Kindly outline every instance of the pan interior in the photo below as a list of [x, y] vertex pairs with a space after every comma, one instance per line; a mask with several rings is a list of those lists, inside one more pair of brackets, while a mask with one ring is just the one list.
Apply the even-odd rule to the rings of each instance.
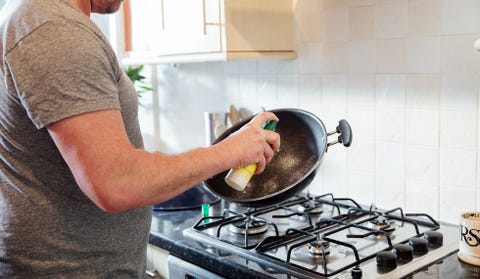
[[[224, 180], [227, 171], [219, 174], [206, 181], [207, 186], [216, 194], [228, 200], [243, 202], [254, 201], [263, 199], [280, 194], [295, 186], [300, 182], [314, 170], [324, 151], [326, 143], [326, 133], [325, 128], [319, 119], [308, 113], [301, 111], [290, 110], [284, 111], [273, 111], [280, 120], [277, 126], [277, 131], [281, 137], [281, 145], [280, 150], [267, 166], [264, 172], [258, 175], [254, 175], [244, 191], [240, 192], [229, 187]], [[239, 129], [242, 125], [235, 129], [224, 132], [230, 134]], [[219, 138], [225, 138], [227, 135], [223, 135]]]

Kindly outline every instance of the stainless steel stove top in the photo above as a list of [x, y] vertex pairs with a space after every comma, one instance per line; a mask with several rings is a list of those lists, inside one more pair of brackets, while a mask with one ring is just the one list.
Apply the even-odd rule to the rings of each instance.
[[191, 228], [184, 231], [185, 235], [202, 243], [216, 247], [299, 278], [401, 278], [427, 266], [456, 251], [458, 246], [458, 229], [455, 225], [438, 222], [426, 214], [414, 213], [404, 213], [401, 208], [386, 210], [362, 206], [349, 198], [336, 198], [332, 195], [313, 196], [308, 195], [298, 196], [280, 204], [268, 207], [253, 209], [238, 207], [233, 204], [222, 212], [213, 212], [201, 219]]

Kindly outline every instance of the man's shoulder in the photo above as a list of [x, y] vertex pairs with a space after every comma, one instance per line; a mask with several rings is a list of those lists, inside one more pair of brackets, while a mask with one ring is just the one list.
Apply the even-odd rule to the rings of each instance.
[[89, 24], [88, 17], [85, 16], [68, 1], [62, 0], [25, 0], [23, 1], [9, 1], [10, 3], [6, 5], [6, 9], [2, 13], [2, 20], [0, 20], [0, 31], [6, 35], [7, 44], [13, 47], [26, 37], [30, 35], [44, 26], [49, 24], [69, 26], [68, 22], [74, 22], [86, 25]]

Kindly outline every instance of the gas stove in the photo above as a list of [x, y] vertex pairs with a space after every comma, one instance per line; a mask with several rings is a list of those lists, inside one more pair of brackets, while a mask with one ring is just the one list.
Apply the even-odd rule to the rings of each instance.
[[220, 249], [277, 270], [296, 278], [399, 278], [406, 277], [457, 251], [458, 247], [458, 226], [440, 222], [423, 213], [405, 213], [402, 208], [380, 209], [373, 206], [364, 206], [349, 198], [336, 198], [332, 194], [318, 195], [303, 194], [278, 204], [260, 208], [245, 208], [232, 203], [221, 212], [211, 212], [202, 218], [192, 227], [185, 230], [184, 235], [206, 245]]

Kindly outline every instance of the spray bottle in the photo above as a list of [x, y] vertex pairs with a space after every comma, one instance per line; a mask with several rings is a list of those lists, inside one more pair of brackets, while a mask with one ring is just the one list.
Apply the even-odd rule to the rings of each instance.
[[[233, 168], [229, 171], [225, 178], [225, 182], [231, 187], [239, 191], [243, 191], [251, 179], [254, 174], [256, 170], [257, 166], [256, 164], [252, 164], [245, 166], [233, 169]], [[275, 131], [277, 123], [277, 121], [270, 120], [263, 125], [263, 129]]]

